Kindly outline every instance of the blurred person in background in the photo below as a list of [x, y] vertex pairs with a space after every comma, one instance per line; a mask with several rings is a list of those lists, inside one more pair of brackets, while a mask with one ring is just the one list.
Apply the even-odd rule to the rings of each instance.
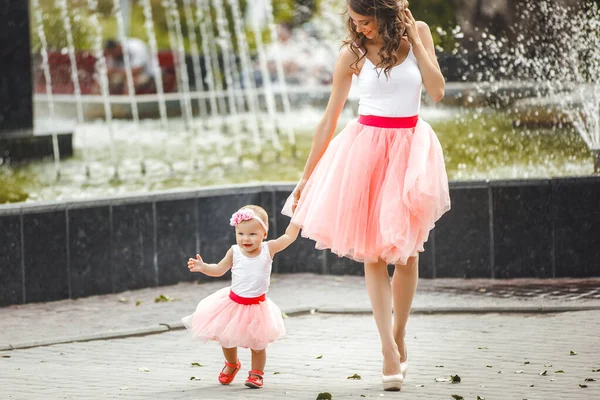
[[109, 84], [109, 92], [112, 94], [129, 94], [129, 89], [127, 81], [124, 54], [128, 55], [133, 81], [135, 94], [152, 93], [156, 92], [154, 75], [155, 71], [159, 67], [154, 63], [147, 45], [144, 41], [136, 38], [126, 38], [125, 44], [113, 39], [107, 40], [104, 45], [104, 54], [106, 59]]

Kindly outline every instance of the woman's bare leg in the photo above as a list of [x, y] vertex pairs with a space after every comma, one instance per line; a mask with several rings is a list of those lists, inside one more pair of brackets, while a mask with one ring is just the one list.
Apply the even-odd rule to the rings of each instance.
[[384, 375], [394, 375], [400, 373], [399, 352], [393, 336], [392, 325], [392, 291], [386, 263], [380, 260], [378, 263], [365, 263], [365, 269], [366, 285], [372, 308], [374, 317], [379, 333], [382, 347], [383, 363], [383, 371]]
[[393, 337], [400, 353], [400, 358], [401, 362], [406, 361], [407, 357], [404, 339], [405, 337], [407, 321], [409, 317], [413, 299], [416, 291], [418, 280], [418, 256], [409, 258], [406, 265], [396, 263], [392, 281], [392, 291], [394, 314]]

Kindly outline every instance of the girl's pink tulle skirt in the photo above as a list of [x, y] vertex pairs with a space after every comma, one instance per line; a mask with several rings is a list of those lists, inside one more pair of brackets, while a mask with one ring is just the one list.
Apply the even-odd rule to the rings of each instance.
[[239, 304], [229, 298], [230, 287], [226, 287], [201, 300], [194, 313], [181, 319], [186, 328], [192, 332], [193, 338], [206, 342], [212, 340], [217, 341], [225, 348], [241, 347], [259, 350], [266, 348], [269, 343], [286, 335], [281, 311], [276, 304], [268, 298], [260, 303], [248, 305]]
[[[302, 193], [292, 221], [302, 227], [302, 236], [315, 240], [317, 249], [328, 248], [340, 257], [345, 256], [360, 262], [377, 262], [380, 258], [390, 264], [405, 264], [408, 258], [424, 250], [423, 245], [435, 223], [450, 207], [448, 182], [441, 145], [429, 124], [419, 118], [415, 128], [383, 128], [367, 126], [353, 120], [333, 139], [313, 172]], [[290, 217], [293, 201], [291, 196], [287, 200], [282, 212]]]

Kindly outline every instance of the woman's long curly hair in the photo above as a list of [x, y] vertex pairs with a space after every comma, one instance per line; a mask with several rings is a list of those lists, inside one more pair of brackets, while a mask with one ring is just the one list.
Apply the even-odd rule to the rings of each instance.
[[[402, 18], [404, 8], [405, 0], [347, 0], [348, 7], [358, 14], [365, 16], [374, 17], [379, 26], [378, 32], [382, 39], [383, 44], [378, 54], [381, 61], [375, 66], [382, 69], [388, 78], [391, 70], [398, 62], [398, 58], [397, 54], [401, 45], [402, 35], [406, 32]], [[358, 65], [359, 61], [366, 57], [367, 52], [365, 44], [367, 39], [362, 33], [357, 32], [356, 27], [350, 17], [348, 17], [347, 26], [349, 33], [349, 38], [343, 42], [357, 57], [356, 61], [351, 66], [358, 71]], [[358, 48], [364, 49], [364, 53], [359, 53]]]

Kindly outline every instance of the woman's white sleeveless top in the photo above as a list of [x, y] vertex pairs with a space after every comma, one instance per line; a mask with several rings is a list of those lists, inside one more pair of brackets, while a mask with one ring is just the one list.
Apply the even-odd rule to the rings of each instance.
[[360, 94], [358, 111], [359, 115], [371, 115], [387, 117], [407, 117], [419, 114], [421, 100], [422, 78], [418, 65], [411, 46], [405, 60], [400, 64], [393, 67], [388, 78], [385, 74], [383, 68], [376, 68], [371, 61], [366, 58], [358, 77], [358, 85]]
[[263, 242], [260, 254], [253, 258], [247, 257], [237, 245], [232, 246], [233, 252], [232, 279], [231, 290], [239, 296], [249, 298], [257, 297], [267, 292], [270, 284], [270, 278], [272, 267], [272, 261], [267, 243]]

